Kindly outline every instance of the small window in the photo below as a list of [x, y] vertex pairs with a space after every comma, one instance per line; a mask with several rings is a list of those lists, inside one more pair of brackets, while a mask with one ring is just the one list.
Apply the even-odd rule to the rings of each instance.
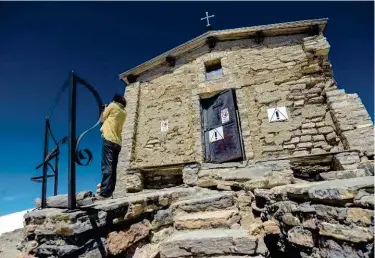
[[223, 75], [223, 73], [220, 59], [216, 59], [218, 60], [210, 61], [206, 62], [205, 64], [206, 76], [206, 80], [211, 80], [222, 77]]

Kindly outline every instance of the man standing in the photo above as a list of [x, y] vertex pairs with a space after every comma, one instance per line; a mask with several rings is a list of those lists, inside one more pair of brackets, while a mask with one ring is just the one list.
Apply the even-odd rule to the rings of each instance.
[[97, 200], [111, 197], [115, 189], [117, 172], [117, 168], [118, 158], [121, 148], [122, 138], [121, 134], [123, 125], [126, 119], [126, 113], [125, 109], [126, 105], [126, 101], [124, 97], [117, 94], [115, 94], [113, 98], [113, 102], [106, 106], [102, 114], [101, 120], [103, 124], [100, 130], [102, 134], [103, 141], [102, 154], [101, 168], [102, 174], [102, 179], [100, 187], [100, 193], [96, 198]]

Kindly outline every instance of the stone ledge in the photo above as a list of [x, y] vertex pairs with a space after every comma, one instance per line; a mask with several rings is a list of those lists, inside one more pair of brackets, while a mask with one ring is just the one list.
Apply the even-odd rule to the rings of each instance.
[[190, 229], [225, 228], [230, 228], [231, 226], [239, 221], [238, 210], [218, 210], [220, 211], [202, 212], [184, 214], [177, 216], [175, 216], [174, 221], [174, 227], [179, 230], [184, 229], [188, 230]]
[[272, 189], [272, 193], [279, 198], [284, 199], [287, 197], [294, 199], [311, 200], [318, 202], [329, 203], [333, 203], [342, 204], [353, 201], [357, 194], [361, 189], [369, 189], [374, 187], [374, 176], [366, 176], [357, 178], [345, 179], [317, 182], [297, 184], [293, 184], [281, 186], [278, 186]]
[[319, 226], [319, 234], [325, 236], [332, 237], [336, 239], [341, 240], [349, 241], [354, 243], [369, 242], [373, 240], [374, 239], [373, 235], [373, 231], [371, 231], [367, 228], [359, 227], [357, 227], [354, 229], [347, 226], [329, 224], [331, 223], [322, 222]]
[[334, 171], [329, 172], [321, 173], [318, 175], [324, 180], [328, 180], [345, 179], [361, 177], [370, 176], [374, 176], [374, 174], [369, 172], [364, 169], [354, 169], [350, 170]]
[[[67, 208], [68, 206], [68, 195], [66, 194], [64, 195], [60, 195], [49, 197], [48, 196], [46, 204], [48, 206], [45, 208]], [[94, 202], [92, 201], [93, 193], [90, 191], [83, 191], [81, 192], [76, 194], [76, 199], [77, 203], [76, 204], [78, 207], [90, 204]], [[35, 201], [35, 207], [37, 208], [41, 208], [41, 200], [42, 199], [38, 198]]]
[[[348, 258], [364, 244], [371, 246], [373, 225], [373, 177], [358, 178], [295, 184], [276, 187], [269, 189], [255, 189], [254, 194], [250, 191], [227, 191], [223, 192], [196, 187], [192, 188], [179, 187], [161, 190], [147, 190], [118, 199], [103, 200], [83, 207], [79, 210], [69, 212], [65, 209], [52, 208], [32, 211], [25, 215], [25, 230], [26, 236], [25, 251], [38, 255], [72, 257], [82, 253], [81, 257], [100, 257], [105, 252], [113, 256], [123, 256], [144, 258], [157, 257], [216, 257], [267, 257], [296, 250], [301, 251], [312, 250], [321, 256], [326, 252], [335, 252], [331, 248], [326, 246], [331, 241], [340, 241], [345, 247], [344, 252]], [[278, 245], [273, 247], [269, 239], [277, 241]]]
[[215, 191], [205, 190], [207, 191], [202, 191], [202, 195], [198, 195], [194, 197], [190, 198], [186, 200], [181, 200], [174, 203], [170, 206], [173, 212], [182, 212], [186, 213], [202, 211], [213, 211], [220, 210], [231, 209], [235, 204], [234, 194], [229, 192], [228, 193]]
[[182, 231], [174, 235], [167, 241], [162, 244], [160, 249], [162, 257], [170, 258], [195, 257], [204, 257], [228, 254], [250, 255], [255, 254], [257, 245], [257, 238], [251, 238], [247, 231], [248, 230], [228, 229], [214, 229], [212, 230]]

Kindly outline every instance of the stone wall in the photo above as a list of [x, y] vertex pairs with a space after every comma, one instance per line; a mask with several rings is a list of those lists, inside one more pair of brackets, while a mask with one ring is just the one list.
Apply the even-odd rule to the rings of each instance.
[[[284, 157], [292, 155], [303, 155], [342, 150], [342, 146], [338, 137], [324, 97], [325, 89], [331, 86], [332, 82], [331, 67], [326, 65], [328, 61], [327, 57], [330, 46], [323, 36], [303, 37], [299, 44], [279, 46], [272, 48], [261, 49], [257, 52], [260, 57], [246, 56], [246, 60], [252, 60], [256, 62], [249, 65], [251, 77], [245, 81], [244, 90], [246, 95], [247, 113], [255, 159], [263, 159], [269, 157]], [[266, 108], [286, 106], [289, 120], [277, 123], [269, 123]]]
[[346, 94], [344, 90], [335, 89], [326, 92], [329, 108], [333, 118], [339, 135], [344, 145], [345, 149], [357, 149], [361, 151], [361, 156], [364, 156], [373, 160], [374, 152], [374, 130], [373, 123], [366, 109], [357, 94]]
[[282, 257], [286, 255], [293, 257], [374, 257], [374, 251], [374, 221], [373, 202], [370, 198], [373, 193], [373, 182], [369, 183], [374, 178], [362, 177], [364, 178], [348, 179], [333, 181], [276, 187], [269, 191], [254, 190], [255, 198], [264, 199], [267, 205], [261, 207], [261, 222], [251, 224], [251, 232], [255, 235], [263, 234], [265, 243], [274, 257]]
[[[117, 169], [117, 186], [115, 190], [115, 195], [123, 195], [126, 191], [126, 185], [128, 184], [129, 180], [132, 181], [132, 177], [128, 174], [127, 170], [134, 159], [135, 141], [135, 137], [138, 123], [139, 97], [140, 87], [139, 83], [134, 83], [134, 84], [127, 86], [125, 94], [127, 102], [127, 108], [126, 106], [127, 116], [126, 121], [123, 128], [122, 133], [122, 146], [121, 151], [119, 155], [119, 159]], [[134, 183], [131, 184], [134, 185]]]
[[[251, 133], [255, 158], [260, 159], [271, 157], [284, 157], [294, 155], [301, 155], [314, 154], [342, 150], [342, 146], [337, 136], [333, 122], [325, 104], [324, 98], [320, 95], [323, 90], [325, 85], [323, 82], [314, 84], [306, 84], [306, 80], [310, 82], [309, 78], [292, 81], [278, 85], [271, 83], [262, 84], [247, 88], [247, 94], [249, 106], [250, 106], [248, 116], [251, 123], [250, 129]], [[269, 123], [266, 111], [268, 107], [276, 107], [278, 106], [286, 106], [289, 118], [286, 122]]]
[[[133, 151], [134, 158], [131, 163], [131, 167], [157, 166], [169, 164], [192, 162], [201, 162], [203, 155], [202, 151], [201, 124], [199, 104], [199, 98], [218, 91], [230, 88], [236, 89], [245, 149], [247, 159], [285, 156], [334, 151], [342, 149], [340, 138], [336, 136], [336, 129], [328, 111], [324, 91], [332, 82], [331, 70], [327, 57], [330, 46], [322, 35], [311, 37], [304, 35], [267, 37], [259, 46], [252, 39], [217, 43], [216, 47], [212, 50], [205, 46], [192, 51], [177, 59], [175, 67], [162, 66], [139, 77], [140, 85], [138, 121], [137, 128], [124, 134], [135, 134], [135, 147]], [[268, 123], [267, 107], [286, 106], [290, 121], [279, 123]], [[223, 77], [210, 81], [205, 80], [205, 62], [220, 59], [223, 71]], [[160, 124], [162, 120], [169, 120], [169, 132], [161, 133]], [[126, 122], [132, 123], [133, 119]]]
[[[260, 44], [256, 44], [253, 39], [218, 42], [213, 50], [206, 45], [177, 58], [174, 68], [166, 64], [140, 76], [137, 82], [128, 86], [126, 92], [129, 115], [124, 127], [123, 148], [120, 157], [116, 196], [120, 196], [127, 191], [139, 191], [143, 189], [144, 178], [138, 169], [146, 167], [154, 168], [156, 173], [161, 167], [174, 164], [203, 163], [203, 155], [200, 104], [200, 100], [224, 89], [235, 89], [246, 160], [258, 161], [263, 159], [310, 155], [356, 149], [360, 150], [362, 159], [373, 159], [373, 126], [368, 114], [357, 95], [345, 94], [344, 90], [338, 90], [327, 55], [330, 47], [324, 35], [313, 36], [301, 35], [269, 37]], [[205, 73], [205, 62], [221, 59], [223, 77], [206, 82]], [[267, 108], [286, 106], [288, 121], [269, 123], [267, 113]], [[168, 132], [161, 132], [161, 121], [168, 121]]]
[[[155, 79], [150, 82], [145, 82], [140, 85], [139, 110], [138, 121], [135, 140], [136, 142], [134, 153], [135, 157], [132, 166], [143, 167], [190, 162], [195, 160], [195, 140], [193, 136], [193, 119], [192, 115], [193, 111], [191, 97], [191, 90], [194, 84], [193, 77], [195, 73], [193, 66], [185, 65], [176, 69], [171, 73]], [[169, 128], [167, 132], [161, 132], [161, 121], [167, 120]]]

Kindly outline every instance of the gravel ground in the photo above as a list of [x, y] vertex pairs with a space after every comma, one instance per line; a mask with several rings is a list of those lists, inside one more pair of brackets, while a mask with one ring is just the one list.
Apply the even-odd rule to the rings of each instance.
[[21, 228], [16, 230], [12, 232], [3, 233], [0, 237], [0, 257], [9, 258], [15, 258], [21, 253], [17, 248], [17, 247], [22, 240], [23, 236], [23, 229]]

